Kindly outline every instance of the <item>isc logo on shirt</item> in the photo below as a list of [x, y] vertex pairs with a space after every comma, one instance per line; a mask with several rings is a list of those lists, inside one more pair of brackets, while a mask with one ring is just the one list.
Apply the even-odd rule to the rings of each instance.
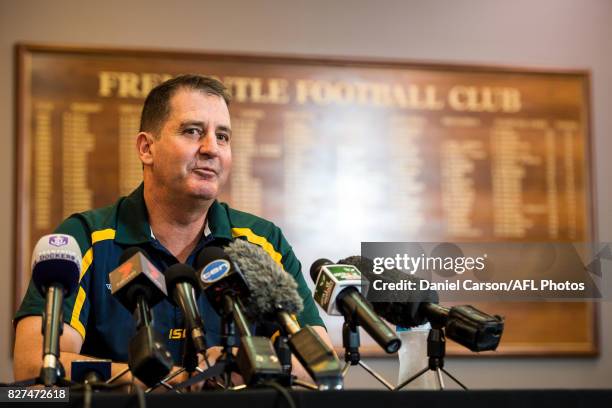
[[184, 339], [186, 336], [186, 330], [181, 328], [177, 329], [170, 329], [169, 336], [168, 338], [172, 340], [177, 340]]

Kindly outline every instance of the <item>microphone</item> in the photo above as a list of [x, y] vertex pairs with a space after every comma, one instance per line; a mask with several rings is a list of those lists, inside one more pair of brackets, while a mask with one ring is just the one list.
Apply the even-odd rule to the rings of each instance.
[[343, 315], [346, 321], [355, 326], [359, 325], [363, 327], [378, 344], [388, 353], [393, 353], [398, 351], [401, 345], [401, 341], [387, 325], [373, 310], [371, 305], [361, 294], [361, 274], [358, 268], [351, 265], [334, 264], [326, 259], [319, 259], [312, 264], [310, 271], [311, 278], [315, 284], [314, 300], [330, 315]]
[[249, 286], [242, 271], [220, 247], [205, 247], [198, 256], [196, 264], [201, 272], [199, 281], [209, 301], [222, 317], [225, 330], [224, 337], [226, 347], [234, 346], [234, 325], [238, 328], [241, 342], [236, 361], [240, 372], [246, 384], [253, 385], [264, 381], [277, 379], [284, 376], [277, 356], [269, 339], [262, 336], [252, 336], [250, 327], [241, 298], [248, 298], [250, 291]]
[[[123, 252], [119, 259], [119, 265], [114, 271], [109, 274], [112, 295], [118, 299], [126, 309], [132, 312], [142, 312], [144, 309], [148, 310], [163, 299], [167, 297], [167, 290], [164, 276], [158, 270], [149, 260], [142, 249], [135, 247], [130, 247]], [[150, 313], [142, 313], [138, 315], [138, 326], [151, 323], [145, 320], [150, 316]]]
[[235, 264], [222, 248], [211, 246], [203, 249], [198, 256], [196, 262], [197, 268], [199, 272], [199, 284], [213, 307], [217, 310], [223, 310], [223, 299], [226, 294], [235, 297], [249, 297], [250, 289], [241, 269]]
[[45, 300], [45, 307], [42, 320], [43, 348], [43, 363], [40, 373], [40, 379], [45, 386], [55, 385], [63, 370], [60, 361], [59, 341], [63, 331], [63, 299], [73, 294], [78, 286], [82, 260], [80, 249], [76, 241], [72, 236], [63, 234], [52, 234], [41, 237], [35, 246], [32, 256], [31, 266], [33, 283]]
[[191, 337], [196, 353], [205, 353], [206, 347], [205, 333], [202, 319], [195, 299], [199, 296], [200, 288], [195, 270], [191, 266], [184, 264], [178, 263], [169, 267], [164, 273], [167, 287], [169, 288], [172, 295], [169, 299], [175, 306], [178, 305], [185, 317], [186, 326], [187, 330]]
[[260, 247], [243, 240], [238, 239], [229, 244], [225, 251], [242, 271], [251, 291], [246, 303], [246, 310], [249, 315], [258, 321], [272, 320], [278, 322], [284, 332], [288, 335], [290, 348], [318, 385], [320, 389], [343, 389], [343, 383], [340, 362], [333, 351], [310, 326], [301, 327], [290, 315], [299, 313], [303, 308], [303, 302], [297, 291], [297, 282], [286, 272]]
[[[407, 328], [421, 325], [428, 321], [435, 327], [444, 327], [447, 337], [471, 350], [476, 352], [481, 351], [495, 350], [500, 342], [504, 327], [504, 319], [499, 316], [491, 316], [469, 305], [456, 306], [449, 308], [437, 304], [438, 300], [438, 293], [432, 290], [416, 290], [412, 291], [388, 291], [384, 292], [385, 301], [375, 299], [376, 295], [371, 291], [369, 296], [375, 312], [391, 323]], [[417, 288], [421, 279], [410, 276], [394, 269], [388, 270], [379, 275], [373, 272], [373, 261], [367, 258], [359, 256], [351, 256], [338, 262], [354, 266], [361, 270], [364, 277], [370, 282], [377, 280], [390, 283], [397, 283], [405, 280], [414, 281]]]
[[154, 385], [169, 373], [173, 365], [173, 361], [171, 355], [165, 347], [165, 339], [153, 329], [153, 317], [151, 313], [151, 308], [167, 296], [167, 291], [164, 277], [144, 254], [142, 250], [136, 247], [131, 247], [124, 251], [119, 260], [120, 264], [109, 276], [111, 284], [111, 292], [129, 311], [133, 313], [137, 324], [137, 332], [130, 340], [128, 348], [128, 365], [133, 375], [150, 387]]
[[[391, 323], [407, 328], [419, 326], [427, 322], [427, 316], [420, 309], [421, 305], [426, 303], [433, 304], [438, 303], [438, 295], [436, 291], [432, 290], [417, 290], [411, 291], [407, 290], [378, 292], [370, 290], [367, 297], [373, 306], [375, 312]], [[413, 281], [418, 289], [420, 287], [419, 282], [421, 279], [401, 272], [396, 270], [388, 270], [381, 274], [374, 274], [373, 269], [374, 265], [372, 260], [359, 256], [352, 256], [338, 261], [342, 264], [352, 265], [359, 269], [364, 279], [371, 284], [377, 280], [381, 280], [386, 283], [409, 281]]]

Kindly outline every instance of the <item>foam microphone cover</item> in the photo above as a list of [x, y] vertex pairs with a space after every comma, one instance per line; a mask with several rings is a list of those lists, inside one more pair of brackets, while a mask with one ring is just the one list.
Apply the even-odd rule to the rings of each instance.
[[191, 284], [196, 292], [199, 293], [199, 285], [195, 270], [190, 266], [186, 264], [177, 263], [169, 267], [164, 273], [166, 280], [167, 287], [174, 287], [178, 283], [183, 282]]
[[285, 271], [260, 247], [243, 240], [237, 239], [228, 245], [225, 249], [225, 253], [238, 265], [251, 289], [250, 295], [245, 303], [245, 307], [248, 317], [259, 322], [279, 309], [295, 315], [303, 310], [303, 302], [297, 290], [297, 284], [291, 275]]
[[52, 234], [41, 237], [35, 246], [32, 255], [31, 267], [32, 271], [32, 281], [42, 296], [44, 296], [50, 286], [58, 285], [62, 286], [65, 298], [69, 296], [76, 291], [78, 286], [82, 261], [81, 251], [77, 242], [72, 236], [64, 234]]

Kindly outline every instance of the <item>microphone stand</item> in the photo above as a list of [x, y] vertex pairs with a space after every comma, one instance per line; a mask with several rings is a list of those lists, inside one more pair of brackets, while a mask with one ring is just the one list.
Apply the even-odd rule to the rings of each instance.
[[274, 343], [276, 353], [279, 359], [282, 370], [285, 375], [291, 376], [292, 366], [292, 362], [291, 357], [292, 355], [290, 347], [288, 342], [289, 342], [287, 335], [283, 334], [281, 330], [279, 330], [279, 334]]
[[72, 382], [65, 379], [65, 370], [59, 358], [60, 354], [59, 345], [61, 336], [63, 333], [63, 292], [61, 286], [50, 286], [45, 295], [46, 300], [42, 320], [41, 330], [43, 335], [43, 364], [37, 377], [12, 383], [11, 386], [26, 387], [36, 385], [43, 385], [47, 387], [56, 385], [65, 387], [72, 385]]
[[224, 299], [224, 308], [226, 312], [231, 310], [231, 316], [236, 329], [240, 336], [240, 347], [236, 356], [233, 361], [234, 365], [233, 369], [240, 373], [243, 377], [245, 384], [250, 385], [255, 385], [273, 381], [283, 385], [289, 385], [290, 379], [284, 374], [278, 357], [270, 341], [267, 337], [257, 336], [253, 336], [240, 299], [235, 299], [231, 296], [226, 295]]
[[223, 315], [221, 316], [222, 336], [221, 334], [223, 351], [222, 352], [219, 363], [224, 364], [224, 385], [226, 389], [232, 386], [231, 379], [231, 374], [235, 369], [235, 360], [232, 352], [232, 348], [237, 346], [236, 337], [236, 326], [233, 317], [233, 299], [226, 294], [223, 299]]
[[[213, 367], [211, 367], [192, 378], [177, 385], [174, 389], [180, 389], [210, 378], [224, 376], [224, 388], [235, 390], [246, 386], [233, 387], [231, 376], [233, 372], [241, 373], [246, 384], [254, 385], [274, 381], [278, 382], [282, 385], [289, 385], [289, 376], [284, 374], [278, 358], [268, 338], [252, 335], [240, 301], [234, 298], [232, 294], [227, 293], [222, 296], [220, 307], [221, 311], [222, 344], [223, 350], [221, 356]], [[232, 348], [238, 347], [237, 333], [241, 335], [241, 343], [236, 357], [232, 352]]]
[[[191, 378], [193, 374], [198, 368], [198, 360], [192, 338], [188, 335], [186, 335], [183, 345], [182, 367], [176, 371], [172, 372], [153, 386], [145, 390], [145, 393], [149, 393], [161, 386], [162, 386], [169, 390], [174, 391], [177, 393], [181, 393], [181, 391], [177, 389], [167, 382], [186, 371], [188, 373], [188, 377]], [[187, 333], [187, 329], [185, 329], [184, 333]]]
[[134, 377], [148, 385], [155, 385], [170, 372], [173, 364], [172, 358], [159, 335], [154, 329], [152, 323], [153, 317], [143, 294], [137, 294], [135, 315], [137, 324], [136, 334], [130, 339], [128, 347], [128, 366]]
[[63, 333], [63, 289], [61, 285], [58, 286], [50, 286], [47, 291], [46, 296], [46, 305], [43, 317], [43, 322], [42, 326], [43, 330], [43, 366], [40, 372], [40, 382], [46, 386], [51, 386], [56, 384], [59, 379], [63, 378], [65, 372], [59, 359], [60, 352], [59, 347], [60, 338]]
[[[220, 376], [224, 376], [224, 383], [222, 387], [228, 389], [231, 385], [231, 374], [235, 369], [236, 366], [232, 352], [232, 348], [237, 345], [235, 338], [236, 329], [233, 317], [233, 301], [230, 296], [225, 295], [223, 299], [223, 309], [221, 315], [221, 339], [223, 351], [220, 357], [213, 366], [208, 366], [207, 370], [200, 370], [196, 363], [195, 371], [200, 373], [179, 384], [174, 387], [175, 390], [179, 390], [209, 379]], [[171, 378], [179, 373], [176, 371]], [[185, 367], [178, 371], [185, 371]], [[186, 341], [191, 340], [186, 337]]]
[[405, 381], [395, 387], [394, 392], [401, 389], [430, 370], [435, 372], [440, 391], [445, 389], [442, 373], [446, 374], [448, 377], [465, 390], [469, 389], [447, 371], [444, 367], [444, 361], [446, 346], [446, 341], [444, 332], [441, 326], [431, 324], [433, 325], [429, 332], [427, 342], [427, 354], [429, 358], [428, 366], [423, 369]]
[[[183, 345], [183, 352], [182, 367], [176, 371], [173, 372], [164, 378], [157, 384], [147, 389], [144, 393], [149, 393], [161, 386], [162, 386], [171, 391], [175, 391], [177, 393], [182, 393], [178, 387], [174, 387], [167, 382], [184, 372], [188, 372], [188, 378], [192, 378], [195, 372], [201, 373], [205, 371], [198, 366], [198, 357], [193, 340], [190, 336], [186, 336]], [[208, 367], [208, 361], [206, 358], [207, 365]]]
[[343, 346], [345, 350], [344, 358], [346, 363], [342, 370], [342, 376], [345, 377], [348, 373], [350, 366], [359, 365], [368, 373], [388, 389], [393, 390], [394, 388], [387, 380], [361, 360], [359, 349], [360, 345], [360, 335], [358, 329], [359, 326], [355, 320], [345, 317], [342, 330], [343, 336]]
[[283, 380], [280, 384], [287, 387], [298, 386], [310, 390], [318, 391], [319, 387], [311, 382], [299, 379], [295, 376], [292, 375], [292, 352], [289, 343], [289, 339], [286, 333], [279, 329], [279, 334], [274, 343], [274, 348], [279, 359], [283, 375]]
[[[183, 359], [182, 364], [185, 369], [186, 370], [190, 378], [196, 370], [198, 366], [198, 359], [195, 347], [193, 340], [190, 336], [185, 336], [185, 342], [183, 346]], [[185, 334], [187, 331], [185, 328]]]

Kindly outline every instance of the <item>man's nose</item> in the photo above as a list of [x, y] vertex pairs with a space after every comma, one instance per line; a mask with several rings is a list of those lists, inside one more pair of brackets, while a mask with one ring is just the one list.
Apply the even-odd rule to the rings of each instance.
[[201, 138], [199, 153], [206, 156], [216, 156], [218, 153], [218, 145], [216, 135], [212, 132], [207, 132], [206, 136]]

